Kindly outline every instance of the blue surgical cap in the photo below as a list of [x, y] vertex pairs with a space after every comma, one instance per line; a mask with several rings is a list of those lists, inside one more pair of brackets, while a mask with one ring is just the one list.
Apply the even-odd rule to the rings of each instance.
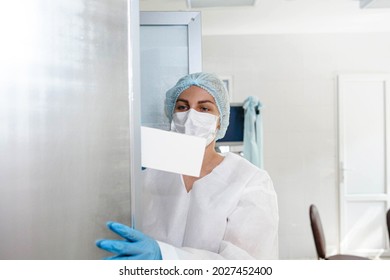
[[212, 95], [216, 103], [218, 110], [220, 114], [220, 128], [217, 133], [216, 140], [223, 138], [226, 132], [227, 128], [229, 124], [230, 106], [228, 93], [223, 82], [215, 75], [210, 73], [200, 72], [198, 73], [194, 73], [183, 77], [177, 82], [175, 86], [170, 89], [166, 92], [165, 110], [170, 122], [172, 121], [172, 117], [174, 112], [176, 102], [180, 94], [185, 90], [192, 86], [197, 86], [207, 91], [211, 95]]

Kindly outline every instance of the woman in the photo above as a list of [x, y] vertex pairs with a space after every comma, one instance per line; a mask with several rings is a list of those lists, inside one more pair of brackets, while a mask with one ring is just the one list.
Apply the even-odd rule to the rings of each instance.
[[[121, 241], [103, 240], [97, 242], [97, 246], [115, 254], [113, 259], [276, 259], [278, 255], [278, 212], [276, 195], [270, 178], [266, 172], [258, 168], [243, 158], [232, 153], [221, 155], [215, 151], [215, 142], [224, 136], [229, 122], [229, 98], [222, 81], [212, 74], [204, 73], [194, 73], [181, 78], [174, 87], [167, 92], [165, 104], [166, 112], [171, 122], [171, 131], [198, 136], [207, 139], [200, 177], [194, 177], [149, 169], [145, 173], [143, 223], [141, 232], [117, 223], [109, 223], [107, 227], [126, 239]], [[177, 151], [182, 153], [185, 157], [185, 151]]]

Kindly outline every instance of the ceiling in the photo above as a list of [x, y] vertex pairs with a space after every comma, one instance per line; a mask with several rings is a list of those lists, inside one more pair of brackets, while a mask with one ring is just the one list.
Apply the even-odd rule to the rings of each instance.
[[140, 0], [140, 11], [202, 11], [202, 31], [203, 35], [248, 34], [269, 34], [292, 33], [321, 33], [350, 32], [390, 32], [390, 8], [360, 8], [360, 4], [359, 0], [257, 0], [254, 6], [189, 9], [187, 5], [187, 0]]

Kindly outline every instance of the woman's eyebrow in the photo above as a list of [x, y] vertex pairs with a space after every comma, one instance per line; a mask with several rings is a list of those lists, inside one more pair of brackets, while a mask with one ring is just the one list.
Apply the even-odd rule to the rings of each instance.
[[182, 99], [178, 99], [177, 98], [176, 103], [179, 102], [183, 102], [188, 104], [189, 103], [188, 100]]
[[199, 103], [197, 104], [210, 103], [215, 105], [215, 102], [214, 102], [210, 100], [202, 100], [197, 102]]
[[[200, 104], [209, 103], [216, 105], [215, 102], [214, 102], [210, 100], [201, 100], [196, 103]], [[179, 98], [176, 101], [176, 103], [181, 102], [188, 104], [189, 104], [189, 101], [185, 99]]]

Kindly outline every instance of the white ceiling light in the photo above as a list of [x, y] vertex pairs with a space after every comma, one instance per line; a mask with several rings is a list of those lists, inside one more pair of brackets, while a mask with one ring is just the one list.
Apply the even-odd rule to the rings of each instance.
[[254, 6], [256, 1], [257, 0], [187, 0], [187, 6], [190, 8], [197, 8], [218, 7], [225, 7], [244, 6]]
[[390, 0], [360, 0], [360, 7], [363, 8], [390, 8]]

